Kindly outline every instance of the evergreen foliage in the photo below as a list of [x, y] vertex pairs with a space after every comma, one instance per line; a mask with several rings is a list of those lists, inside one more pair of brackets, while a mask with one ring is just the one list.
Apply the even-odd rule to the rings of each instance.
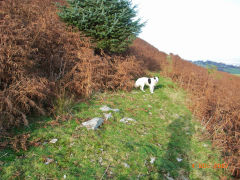
[[107, 52], [120, 53], [125, 51], [128, 46], [136, 37], [140, 32], [141, 29], [144, 25], [144, 23], [140, 23], [140, 19], [136, 19], [136, 6], [132, 6], [131, 2], [128, 0], [67, 0], [70, 6], [59, 6], [61, 11], [58, 14], [62, 19], [70, 25], [76, 26], [79, 30], [84, 32], [88, 36], [92, 37], [95, 43], [96, 43], [97, 49], [101, 49]]

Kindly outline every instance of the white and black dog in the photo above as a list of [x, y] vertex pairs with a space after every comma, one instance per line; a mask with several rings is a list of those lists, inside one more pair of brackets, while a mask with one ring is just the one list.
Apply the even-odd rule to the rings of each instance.
[[159, 79], [158, 77], [149, 78], [147, 77], [142, 77], [138, 79], [137, 78], [137, 82], [136, 80], [134, 87], [135, 85], [135, 88], [141, 87], [139, 88], [144, 92], [145, 92], [144, 90], [144, 86], [146, 85], [150, 87], [150, 92], [153, 93], [155, 85], [156, 85]]

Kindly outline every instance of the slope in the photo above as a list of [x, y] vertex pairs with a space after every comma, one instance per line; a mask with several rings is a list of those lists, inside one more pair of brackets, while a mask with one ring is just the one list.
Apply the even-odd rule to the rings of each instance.
[[[150, 94], [146, 88], [146, 94], [137, 89], [130, 92], [119, 91], [115, 92], [98, 93], [94, 94], [89, 102], [84, 102], [76, 104], [70, 108], [68, 114], [73, 114], [72, 119], [64, 120], [63, 116], [57, 119], [45, 118], [37, 123], [31, 124], [29, 128], [25, 128], [21, 133], [31, 135], [29, 141], [35, 141], [35, 147], [31, 147], [28, 151], [20, 151], [17, 153], [10, 150], [2, 151], [0, 155], [1, 159], [1, 179], [17, 178], [18, 179], [30, 179], [34, 178], [41, 179], [110, 179], [162, 179], [166, 178], [183, 179], [206, 179], [213, 180], [227, 175], [223, 169], [227, 167], [227, 163], [219, 168], [217, 164], [223, 164], [220, 158], [220, 153], [213, 147], [208, 139], [203, 137], [202, 132], [206, 133], [204, 129], [193, 117], [189, 111], [184, 105], [186, 96], [185, 92], [168, 79], [160, 76], [160, 80], [155, 90], [154, 94]], [[105, 121], [103, 125], [97, 130], [88, 130], [80, 125], [81, 123], [95, 117], [103, 117], [103, 112], [99, 109], [104, 105], [119, 109], [119, 112], [111, 112], [113, 117]], [[136, 121], [129, 121], [129, 123], [124, 123], [119, 120], [125, 117], [133, 118]], [[49, 143], [53, 139], [57, 139], [56, 143]]]
[[34, 1], [24, 0], [8, 0], [4, 1], [0, 1], [0, 72], [0, 129], [8, 130], [17, 126], [28, 125], [29, 122], [27, 117], [32, 114], [55, 114], [54, 104], [57, 99], [68, 94], [81, 98], [89, 97], [93, 91], [100, 91], [110, 89], [119, 89], [130, 90], [132, 86], [132, 79], [136, 76], [143, 74], [143, 66], [140, 65], [141, 61], [136, 60], [135, 56], [126, 55], [119, 56], [115, 55], [111, 56], [103, 53], [101, 55], [95, 54], [93, 48], [94, 46], [88, 38], [74, 28], [68, 27], [65, 23], [61, 22], [57, 14], [58, 11], [55, 2], [64, 2], [64, 0], [38, 0]]
[[[3, 136], [13, 128], [29, 124], [29, 117], [34, 114], [38, 115], [45, 114], [57, 118], [58, 112], [64, 111], [64, 98], [68, 98], [74, 96], [85, 100], [95, 92], [100, 92], [108, 90], [131, 90], [133, 86], [133, 80], [145, 74], [145, 69], [156, 70], [162, 69], [161, 74], [171, 78], [192, 95], [192, 112], [202, 120], [201, 123], [205, 125], [214, 143], [222, 149], [222, 154], [229, 165], [232, 175], [240, 177], [240, 157], [239, 159], [240, 141], [240, 100], [239, 87], [240, 89], [239, 77], [230, 75], [226, 73], [221, 73], [207, 70], [184, 61], [178, 56], [161, 52], [146, 42], [140, 39], [136, 39], [134, 43], [129, 49], [128, 53], [121, 56], [111, 56], [104, 54], [98, 55], [94, 53], [90, 39], [85, 37], [75, 29], [68, 27], [58, 19], [56, 7], [52, 0], [38, 0], [34, 1], [24, 0], [6, 0], [0, 2], [0, 37], [1, 41], [0, 56], [0, 128], [1, 132], [0, 147], [1, 149], [11, 145], [16, 149], [20, 147], [24, 149], [28, 141], [28, 135], [19, 135], [15, 137]], [[10, 144], [2, 141], [2, 137], [12, 140]], [[72, 119], [68, 115], [61, 119]], [[59, 3], [63, 0], [55, 0]]]

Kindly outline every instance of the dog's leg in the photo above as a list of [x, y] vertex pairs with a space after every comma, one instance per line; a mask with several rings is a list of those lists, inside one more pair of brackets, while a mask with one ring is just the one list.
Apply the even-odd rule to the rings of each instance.
[[150, 91], [152, 94], [154, 90], [154, 86], [150, 86]]
[[139, 87], [141, 88], [140, 89], [144, 92], [145, 92], [144, 89], [144, 85]]

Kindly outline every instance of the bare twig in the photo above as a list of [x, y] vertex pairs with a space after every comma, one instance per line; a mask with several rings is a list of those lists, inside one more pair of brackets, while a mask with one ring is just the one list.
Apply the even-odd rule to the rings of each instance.
[[0, 157], [0, 159], [8, 154], [9, 153], [6, 153]]
[[100, 180], [102, 180], [104, 176], [108, 170], [110, 166], [110, 164], [109, 164], [105, 171]]

